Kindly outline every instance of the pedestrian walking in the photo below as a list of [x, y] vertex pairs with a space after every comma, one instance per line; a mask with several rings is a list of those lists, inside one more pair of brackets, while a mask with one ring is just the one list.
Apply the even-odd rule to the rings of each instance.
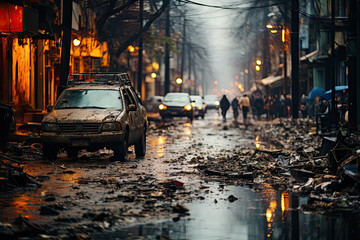
[[231, 104], [233, 111], [234, 118], [235, 122], [237, 122], [237, 118], [239, 114], [240, 107], [239, 102], [235, 96], [234, 98], [231, 103]]
[[287, 93], [285, 100], [285, 108], [286, 112], [285, 110], [286, 116], [287, 118], [291, 118], [291, 116], [292, 112], [291, 114], [292, 108], [291, 110], [292, 106], [292, 100], [290, 95], [288, 94]]
[[307, 107], [308, 103], [307, 105], [307, 100], [305, 94], [302, 94], [300, 101], [299, 107], [302, 115], [302, 118], [307, 118], [308, 109]]
[[247, 115], [249, 111], [250, 107], [250, 101], [249, 97], [245, 94], [240, 98], [240, 104], [243, 115], [243, 119], [245, 127], [247, 124]]
[[227, 95], [223, 95], [222, 99], [220, 101], [220, 105], [221, 113], [223, 117], [223, 121], [226, 122], [226, 114], [228, 110], [230, 107], [230, 103], [226, 96]]
[[254, 103], [254, 105], [256, 109], [256, 111], [257, 119], [260, 120], [262, 113], [263, 115], [264, 107], [264, 103], [263, 99], [259, 93], [257, 93]]

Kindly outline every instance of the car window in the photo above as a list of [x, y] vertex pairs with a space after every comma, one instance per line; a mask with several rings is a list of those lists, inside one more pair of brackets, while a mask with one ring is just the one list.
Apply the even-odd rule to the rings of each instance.
[[130, 92], [129, 89], [123, 89], [122, 91], [123, 93], [125, 102], [127, 107], [131, 104], [135, 104], [133, 105], [137, 106], [137, 103], [134, 97]]
[[121, 101], [119, 98], [120, 96], [119, 91], [115, 90], [101, 89], [79, 89], [75, 90], [66, 90], [60, 98], [56, 104], [55, 109], [60, 109], [83, 108], [92, 108], [107, 109], [111, 109], [122, 110], [123, 108]]
[[167, 95], [165, 96], [163, 101], [166, 102], [189, 102], [189, 97], [186, 95]]

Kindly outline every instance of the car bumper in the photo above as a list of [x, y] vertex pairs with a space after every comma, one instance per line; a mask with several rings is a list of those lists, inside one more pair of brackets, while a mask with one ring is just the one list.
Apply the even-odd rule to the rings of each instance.
[[48, 132], [42, 133], [41, 137], [42, 143], [57, 145], [59, 147], [67, 147], [90, 148], [97, 148], [99, 149], [105, 147], [109, 147], [109, 148], [115, 144], [120, 143], [123, 139], [124, 135], [124, 131], [118, 131], [114, 132], [90, 133], [83, 133], [79, 134], [71, 133], [61, 134], [53, 132]]
[[188, 111], [184, 109], [185, 110], [160, 110], [159, 112], [161, 117], [189, 117], [193, 114], [192, 111]]

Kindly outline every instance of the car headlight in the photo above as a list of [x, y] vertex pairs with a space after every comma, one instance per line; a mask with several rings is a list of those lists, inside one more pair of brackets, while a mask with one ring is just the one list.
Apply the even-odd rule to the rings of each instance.
[[219, 101], [215, 101], [215, 105], [219, 106], [218, 105], [220, 104]]
[[167, 106], [163, 104], [160, 104], [159, 106], [159, 110], [166, 110], [167, 108]]
[[56, 132], [58, 131], [58, 127], [56, 123], [42, 123], [41, 128], [42, 131], [45, 132]]
[[192, 106], [190, 105], [186, 105], [185, 107], [184, 105], [184, 109], [188, 111], [192, 110]]
[[116, 122], [111, 122], [107, 123], [104, 123], [102, 127], [102, 130], [105, 131], [110, 131], [121, 130], [121, 126], [120, 123]]
[[198, 106], [198, 110], [202, 110], [204, 108], [202, 106]]

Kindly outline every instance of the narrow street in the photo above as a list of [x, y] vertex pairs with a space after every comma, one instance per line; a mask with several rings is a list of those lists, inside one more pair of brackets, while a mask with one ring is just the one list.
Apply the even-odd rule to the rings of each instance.
[[129, 160], [125, 162], [110, 162], [111, 150], [102, 150], [94, 153], [82, 152], [77, 159], [69, 159], [63, 152], [53, 164], [34, 152], [25, 154], [22, 166], [25, 172], [32, 176], [42, 187], [32, 186], [1, 194], [0, 204], [1, 226], [0, 236], [7, 238], [26, 236], [32, 239], [214, 239], [223, 239], [223, 235], [230, 239], [316, 239], [321, 236], [331, 240], [334, 233], [340, 239], [354, 239], [358, 231], [355, 219], [359, 220], [359, 215], [351, 211], [330, 212], [324, 216], [301, 211], [292, 204], [307, 204], [307, 197], [293, 196], [289, 192], [277, 190], [269, 184], [261, 184], [261, 188], [253, 188], [253, 181], [243, 180], [238, 181], [220, 180], [199, 168], [198, 160], [229, 159], [240, 149], [243, 151], [256, 149], [255, 142], [269, 148], [274, 147], [272, 140], [259, 141], [253, 129], [262, 122], [253, 122], [257, 125], [245, 129], [243, 125], [235, 125], [229, 112], [225, 124], [215, 111], [210, 111], [203, 120], [194, 120], [191, 125], [185, 117], [163, 122], [151, 122], [147, 136], [147, 153], [144, 159], [136, 159], [132, 148], [129, 148]]

